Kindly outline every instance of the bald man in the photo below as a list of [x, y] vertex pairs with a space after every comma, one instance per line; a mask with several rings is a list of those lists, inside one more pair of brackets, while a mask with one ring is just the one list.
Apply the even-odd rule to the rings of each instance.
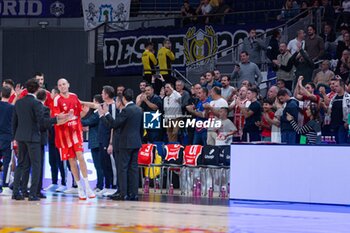
[[[55, 126], [55, 143], [60, 152], [61, 160], [68, 160], [71, 168], [71, 171], [78, 186], [79, 200], [86, 200], [86, 197], [92, 198], [96, 197], [90, 186], [88, 180], [87, 166], [83, 156], [83, 134], [80, 114], [82, 110], [82, 106], [76, 94], [68, 92], [70, 85], [66, 79], [59, 79], [57, 84], [60, 94], [54, 98], [53, 108], [53, 112], [56, 116], [61, 113], [69, 113], [72, 115], [71, 120], [63, 124]], [[85, 185], [85, 191], [82, 183], [80, 180], [80, 175], [77, 160], [79, 161], [79, 164]]]

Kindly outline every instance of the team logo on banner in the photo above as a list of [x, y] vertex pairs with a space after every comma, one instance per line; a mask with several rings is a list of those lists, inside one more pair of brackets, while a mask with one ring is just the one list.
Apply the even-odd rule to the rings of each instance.
[[64, 4], [58, 1], [55, 2], [50, 5], [50, 12], [51, 14], [57, 16], [55, 17], [59, 17], [64, 14], [64, 10], [65, 6]]
[[[193, 62], [204, 58], [216, 53], [218, 49], [218, 45], [217, 38], [216, 34], [212, 26], [206, 26], [204, 32], [202, 29], [196, 30], [196, 27], [189, 28], [185, 36], [184, 41], [184, 52], [186, 59], [186, 65]], [[202, 62], [202, 65], [206, 63], [211, 59], [207, 59]]]
[[103, 0], [82, 0], [85, 24], [84, 25], [85, 30], [89, 30], [93, 29], [108, 21], [110, 26], [123, 30], [128, 29], [128, 22], [124, 22], [129, 20], [130, 6], [130, 0], [117, 0], [113, 1]]

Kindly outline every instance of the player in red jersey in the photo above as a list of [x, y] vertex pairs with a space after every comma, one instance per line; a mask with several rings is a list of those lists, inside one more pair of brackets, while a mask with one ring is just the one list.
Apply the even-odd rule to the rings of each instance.
[[[78, 186], [79, 195], [79, 199], [84, 200], [86, 199], [86, 195], [90, 198], [94, 198], [95, 196], [94, 192], [92, 191], [88, 181], [87, 167], [83, 155], [83, 134], [80, 114], [82, 110], [82, 106], [78, 98], [75, 94], [69, 92], [69, 82], [65, 79], [59, 79], [57, 84], [60, 94], [56, 96], [53, 102], [53, 114], [57, 115], [61, 113], [71, 113], [70, 121], [60, 125], [55, 125], [55, 143], [60, 152], [61, 158], [63, 160], [68, 160], [70, 164], [71, 170]], [[79, 165], [84, 181], [86, 194], [84, 191], [82, 183], [80, 180], [80, 175], [77, 160], [79, 161]]]
[[[38, 72], [34, 74], [34, 78], [38, 81], [41, 88], [45, 89], [44, 80], [45, 82], [44, 75], [44, 74], [40, 72]], [[53, 100], [49, 91], [45, 90], [46, 92], [46, 100], [44, 104], [51, 109], [52, 107]], [[27, 89], [24, 89], [20, 91], [19, 98], [20, 99], [27, 95], [28, 93]]]
[[15, 85], [13, 80], [11, 79], [6, 79], [4, 80], [3, 81], [2, 86], [6, 86], [10, 88], [11, 88], [11, 94], [9, 99], [8, 102], [9, 103], [14, 105], [17, 99], [17, 96], [15, 90]]

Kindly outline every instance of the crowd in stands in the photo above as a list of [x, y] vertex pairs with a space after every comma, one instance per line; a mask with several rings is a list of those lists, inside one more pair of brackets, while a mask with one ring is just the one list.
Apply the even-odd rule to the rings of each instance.
[[[338, 1], [322, 0], [285, 0], [281, 7], [281, 11], [276, 20], [286, 21], [295, 17], [300, 14], [304, 16], [315, 13], [310, 9], [320, 9], [322, 20], [327, 22], [333, 26], [331, 27], [339, 27], [341, 24], [350, 22], [350, 4], [349, 0]], [[201, 0], [198, 6], [191, 6], [189, 0], [185, 0], [181, 9], [181, 15], [184, 17], [183, 22], [184, 25], [196, 23], [216, 23], [221, 22], [223, 15], [234, 12], [234, 5], [233, 1], [227, 0]], [[275, 9], [254, 9], [257, 10], [277, 10]], [[254, 10], [253, 8], [248, 10]]]
[[[165, 130], [157, 129], [159, 133], [154, 133], [154, 129], [147, 129], [147, 141], [178, 141], [184, 144], [196, 144], [207, 145], [230, 144], [234, 141], [244, 142], [263, 141], [268, 142], [294, 144], [299, 143], [318, 144], [325, 140], [322, 136], [331, 138], [339, 144], [343, 144], [348, 142], [350, 104], [348, 100], [350, 91], [349, 78], [350, 59], [349, 54], [350, 49], [349, 30], [347, 26], [342, 26], [339, 36], [332, 32], [331, 25], [325, 23], [323, 32], [318, 35], [314, 26], [310, 24], [306, 29], [306, 33], [301, 29], [296, 32], [296, 37], [288, 41], [281, 41], [281, 34], [277, 29], [267, 48], [264, 40], [256, 37], [255, 29], [250, 30], [249, 36], [244, 39], [240, 56], [240, 62], [233, 64], [233, 73], [221, 75], [220, 70], [209, 71], [198, 78], [198, 83], [193, 84], [191, 88], [186, 90], [184, 81], [179, 80], [175, 82], [161, 76], [153, 75], [150, 81], [140, 83], [140, 94], [137, 103], [144, 111], [157, 110], [161, 111], [164, 117], [176, 122], [189, 118], [194, 118], [198, 121], [204, 121], [212, 119], [224, 122], [229, 121], [233, 124], [223, 124], [222, 128], [193, 128], [181, 129], [177, 127], [172, 127]], [[261, 70], [262, 60], [261, 53], [265, 53], [269, 60], [269, 73], [276, 77], [276, 83], [270, 82], [266, 96], [259, 89], [263, 76]], [[157, 82], [163, 83], [157, 89]], [[145, 91], [145, 85], [150, 91]]]

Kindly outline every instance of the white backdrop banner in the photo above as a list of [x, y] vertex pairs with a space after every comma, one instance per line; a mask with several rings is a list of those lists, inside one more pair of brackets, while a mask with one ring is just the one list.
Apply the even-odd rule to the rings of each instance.
[[125, 22], [129, 20], [130, 10], [130, 4], [131, 0], [82, 0], [82, 4], [84, 16], [84, 27], [86, 31], [93, 29], [97, 27], [107, 21], [112, 23], [108, 24], [115, 28], [122, 29], [120, 30], [128, 29], [129, 23]]

